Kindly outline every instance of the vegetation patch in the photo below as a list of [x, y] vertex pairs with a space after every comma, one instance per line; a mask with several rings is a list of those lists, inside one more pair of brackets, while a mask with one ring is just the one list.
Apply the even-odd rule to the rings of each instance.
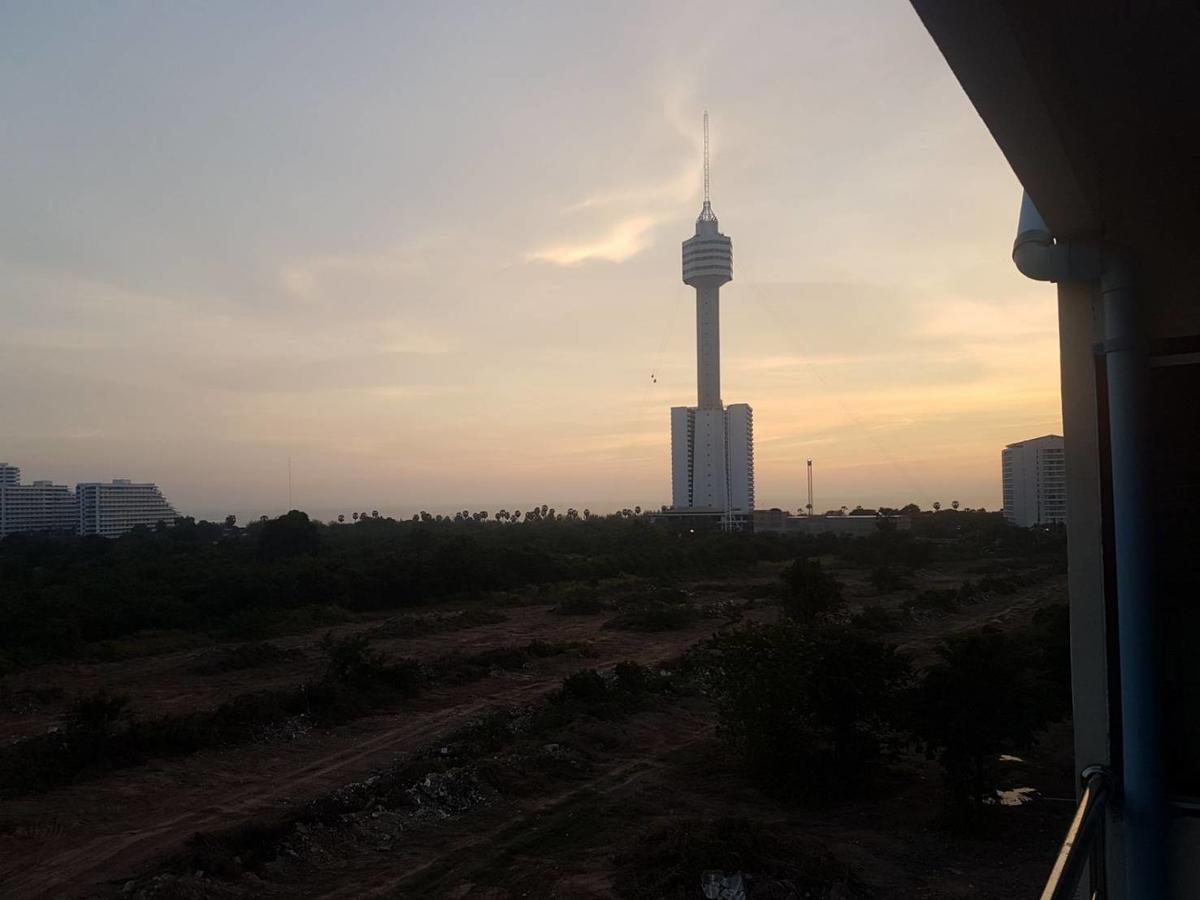
[[473, 682], [499, 671], [517, 671], [527, 667], [536, 660], [567, 654], [582, 656], [590, 655], [591, 649], [587, 643], [578, 641], [560, 642], [550, 642], [535, 640], [523, 645], [498, 647], [470, 654], [454, 653], [439, 658], [429, 666], [431, 677], [440, 683], [461, 684]]
[[675, 603], [656, 600], [646, 600], [631, 604], [605, 623], [604, 627], [610, 629], [644, 632], [661, 632], [681, 630], [690, 627], [702, 617], [701, 611], [690, 602]]
[[270, 642], [253, 642], [227, 647], [220, 647], [201, 654], [192, 666], [191, 671], [197, 674], [208, 675], [281, 664], [285, 662], [305, 659], [303, 652], [296, 648], [284, 649]]
[[[415, 820], [460, 815], [492, 800], [499, 791], [526, 792], [530, 786], [565, 777], [577, 778], [585, 762], [572, 745], [574, 724], [615, 719], [635, 711], [651, 696], [674, 691], [680, 679], [625, 661], [608, 674], [586, 669], [564, 678], [561, 689], [537, 705], [493, 709], [410, 757], [359, 782], [346, 785], [269, 822], [198, 834], [190, 841], [187, 850], [166, 864], [166, 878], [186, 878], [197, 869], [231, 882], [250, 872], [263, 872], [273, 861], [301, 855], [315, 839], [329, 844], [368, 842], [375, 849], [399, 839]], [[162, 873], [143, 878], [147, 885], [167, 885]]]
[[717, 706], [719, 733], [743, 758], [751, 774], [776, 790], [796, 795], [854, 794], [871, 785], [872, 765], [903, 743], [898, 700], [912, 677], [908, 661], [892, 648], [849, 626], [809, 626], [786, 619], [780, 623], [743, 626], [719, 634], [695, 651], [692, 658]]
[[720, 888], [737, 883], [743, 884], [745, 898], [833, 897], [865, 898], [871, 895], [849, 866], [815, 843], [782, 838], [780, 826], [734, 817], [702, 820], [670, 820], [640, 833], [616, 859], [615, 885], [619, 895], [627, 900], [687, 900], [702, 896], [721, 897]]
[[472, 607], [452, 612], [403, 615], [392, 618], [370, 630], [370, 636], [378, 638], [409, 638], [435, 634], [447, 633], [481, 626], [498, 624], [508, 621], [508, 616], [498, 610], [481, 607]]

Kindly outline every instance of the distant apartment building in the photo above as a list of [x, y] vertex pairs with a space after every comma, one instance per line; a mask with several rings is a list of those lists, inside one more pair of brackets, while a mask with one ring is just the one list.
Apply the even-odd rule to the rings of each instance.
[[78, 505], [78, 532], [82, 535], [97, 535], [105, 537], [116, 537], [139, 525], [152, 527], [161, 522], [171, 523], [178, 514], [165, 499], [157, 486], [151, 483], [134, 483], [126, 479], [116, 479], [108, 483], [81, 483], [76, 486], [76, 497]]
[[50, 481], [37, 481], [29, 485], [20, 485], [20, 468], [0, 463], [0, 538], [14, 533], [25, 532], [45, 532], [50, 531], [73, 532], [77, 529], [78, 515], [75, 496], [66, 485], [53, 485]]
[[1047, 435], [1008, 445], [1002, 452], [1003, 514], [1005, 519], [1021, 527], [1066, 523], [1067, 511], [1064, 445], [1063, 436]]
[[146, 483], [139, 484], [120, 479], [107, 483], [79, 483], [73, 493], [69, 487], [42, 480], [27, 484], [20, 484], [21, 469], [15, 466], [0, 462], [0, 538], [16, 533], [59, 532], [116, 537], [138, 525], [155, 526], [161, 521], [172, 523], [178, 514], [154, 484]]

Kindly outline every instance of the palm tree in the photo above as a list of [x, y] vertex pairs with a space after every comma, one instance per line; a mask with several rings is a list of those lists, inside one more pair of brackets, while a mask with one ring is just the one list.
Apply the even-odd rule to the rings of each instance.
[[951, 505], [954, 510], [958, 510], [960, 507], [960, 502], [957, 500], [953, 500]]
[[373, 510], [371, 514], [372, 518], [376, 519], [380, 518], [380, 512], [377, 510]]
[[338, 523], [344, 523], [345, 519], [345, 518], [344, 514], [338, 514], [337, 519]]
[[933, 510], [936, 512], [940, 511], [941, 507], [941, 503], [939, 501], [935, 501], [932, 505]]

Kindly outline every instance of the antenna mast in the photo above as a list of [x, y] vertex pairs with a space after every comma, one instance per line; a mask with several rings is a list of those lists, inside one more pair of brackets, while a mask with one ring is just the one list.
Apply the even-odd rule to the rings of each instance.
[[699, 220], [716, 222], [716, 218], [711, 208], [710, 197], [710, 161], [709, 138], [709, 122], [707, 109], [705, 110], [703, 116], [703, 205]]

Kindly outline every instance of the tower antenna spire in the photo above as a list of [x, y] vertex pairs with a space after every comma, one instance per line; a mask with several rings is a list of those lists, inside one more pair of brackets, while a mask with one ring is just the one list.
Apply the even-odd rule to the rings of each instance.
[[709, 121], [707, 109], [703, 115], [703, 206], [699, 217], [699, 221], [715, 222], [716, 218], [711, 208], [710, 195], [710, 162], [709, 139]]

